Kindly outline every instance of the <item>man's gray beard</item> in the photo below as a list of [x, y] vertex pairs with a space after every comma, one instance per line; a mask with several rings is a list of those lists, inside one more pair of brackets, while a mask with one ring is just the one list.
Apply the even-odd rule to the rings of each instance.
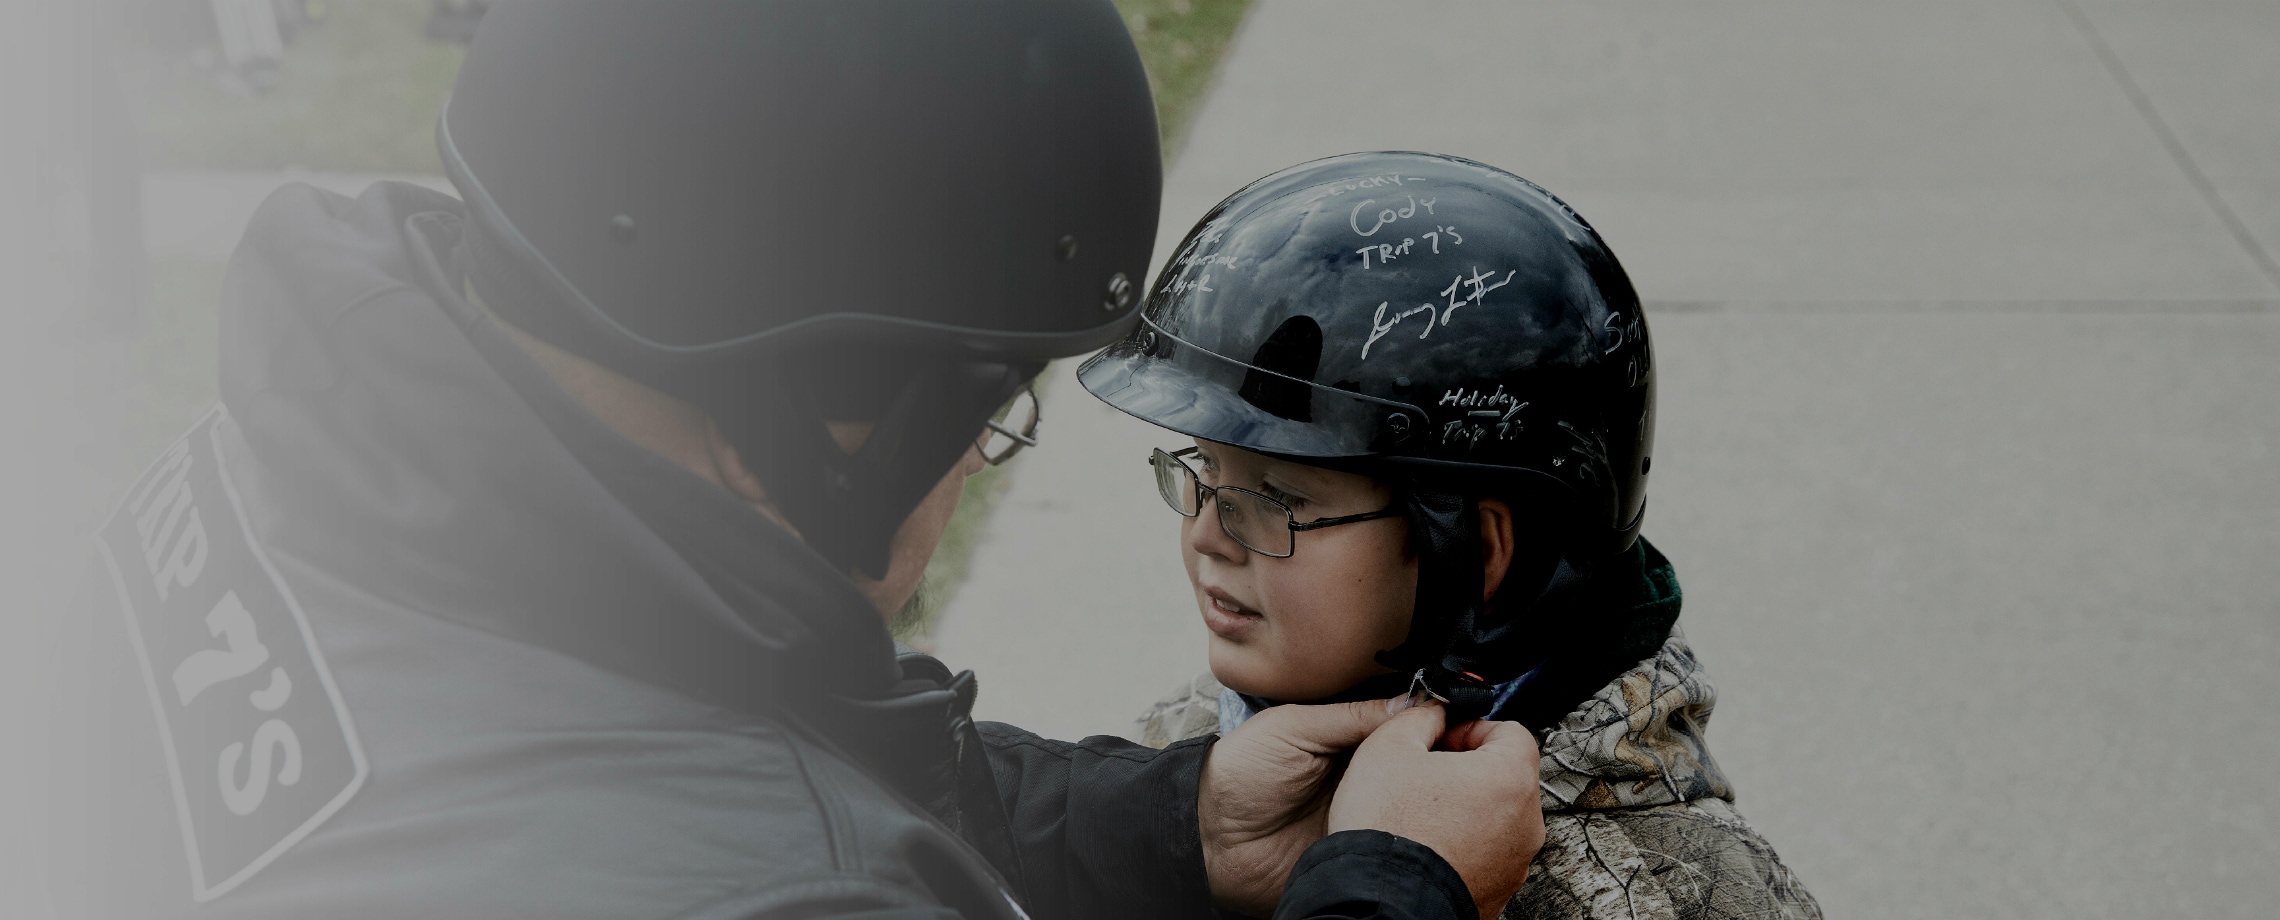
[[890, 633], [899, 639], [907, 639], [911, 632], [924, 624], [934, 611], [936, 598], [931, 580], [923, 576], [910, 598], [888, 621]]

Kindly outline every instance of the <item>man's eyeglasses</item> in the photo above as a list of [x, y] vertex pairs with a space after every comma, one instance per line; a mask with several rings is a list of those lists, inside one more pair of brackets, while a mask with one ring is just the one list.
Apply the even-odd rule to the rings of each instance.
[[1204, 485], [1194, 471], [1180, 458], [1198, 453], [1193, 447], [1174, 452], [1154, 450], [1150, 459], [1160, 495], [1173, 510], [1188, 518], [1199, 517], [1205, 500], [1213, 503], [1223, 532], [1246, 549], [1272, 558], [1288, 558], [1294, 554], [1296, 532], [1394, 516], [1399, 513], [1393, 506], [1372, 512], [1297, 523], [1289, 507], [1260, 493], [1231, 486], [1213, 487]]
[[1018, 393], [985, 422], [987, 430], [976, 440], [976, 447], [989, 464], [998, 465], [1007, 461], [1024, 448], [1037, 446], [1036, 436], [1042, 418], [1033, 382]]

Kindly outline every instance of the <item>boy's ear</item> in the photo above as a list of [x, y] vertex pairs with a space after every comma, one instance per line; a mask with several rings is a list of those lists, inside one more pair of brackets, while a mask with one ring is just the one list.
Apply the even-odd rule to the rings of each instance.
[[1511, 508], [1505, 501], [1493, 498], [1483, 498], [1477, 501], [1477, 516], [1480, 528], [1483, 572], [1483, 601], [1486, 602], [1494, 597], [1513, 560], [1515, 539]]

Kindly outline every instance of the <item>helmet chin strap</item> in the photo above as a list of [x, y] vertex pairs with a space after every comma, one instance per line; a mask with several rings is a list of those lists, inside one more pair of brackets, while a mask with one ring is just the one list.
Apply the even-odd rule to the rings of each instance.
[[1483, 599], [1483, 549], [1476, 496], [1461, 493], [1412, 488], [1402, 490], [1400, 497], [1418, 562], [1418, 584], [1410, 629], [1401, 646], [1377, 654], [1376, 661], [1408, 676], [1412, 697], [1429, 696], [1446, 704], [1452, 722], [1485, 717], [1496, 704], [1498, 687], [1527, 673], [1543, 662], [1545, 651], [1532, 615], [1561, 581], [1554, 574], [1569, 571], [1553, 551], [1534, 548], [1522, 541], [1499, 587], [1500, 596], [1531, 598], [1527, 604], [1491, 604]]
[[803, 539], [840, 570], [883, 579], [891, 562], [892, 541], [906, 519], [972, 445], [990, 415], [1043, 367], [1040, 363], [1006, 364], [921, 360], [912, 364], [861, 447], [851, 454], [840, 449], [814, 402], [784, 373], [767, 392], [747, 388], [721, 393], [707, 401], [723, 432]]
[[1411, 674], [1411, 695], [1425, 694], [1445, 702], [1452, 723], [1485, 716], [1494, 699], [1493, 680], [1479, 672], [1473, 649], [1465, 642], [1482, 618], [1482, 552], [1476, 503], [1466, 494], [1407, 488], [1399, 496], [1409, 525], [1409, 539], [1418, 559], [1417, 589], [1409, 633], [1400, 646], [1377, 654], [1376, 661], [1401, 673]]

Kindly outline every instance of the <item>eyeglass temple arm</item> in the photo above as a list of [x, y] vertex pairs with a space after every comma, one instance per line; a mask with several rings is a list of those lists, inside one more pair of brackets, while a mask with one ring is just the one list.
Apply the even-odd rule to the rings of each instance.
[[1192, 446], [1175, 451], [1166, 452], [1158, 448], [1151, 452], [1146, 461], [1153, 467], [1156, 463], [1156, 454], [1161, 453], [1177, 460], [1183, 457], [1198, 454], [1200, 449]]
[[1305, 522], [1290, 522], [1290, 528], [1295, 531], [1305, 531], [1331, 526], [1390, 517], [1400, 513], [1399, 509], [1389, 508], [1377, 511]]
[[992, 430], [1011, 438], [1025, 447], [1034, 447], [1038, 445], [1038, 441], [1033, 437], [1026, 435], [993, 419], [985, 421], [985, 425]]

